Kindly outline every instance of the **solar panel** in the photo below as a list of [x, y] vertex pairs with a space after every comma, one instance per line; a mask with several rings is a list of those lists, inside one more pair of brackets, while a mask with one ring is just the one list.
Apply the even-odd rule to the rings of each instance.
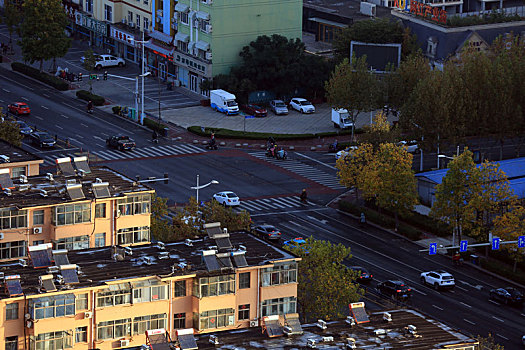
[[226, 238], [215, 238], [215, 241], [219, 250], [227, 250], [232, 248], [232, 245], [229, 238], [225, 237]]
[[[40, 246], [32, 246], [34, 247], [29, 247], [29, 255], [32, 262], [34, 268], [41, 268], [48, 267], [52, 265], [50, 255], [47, 248], [42, 249]], [[30, 249], [32, 248], [40, 248], [38, 249]]]
[[77, 274], [76, 265], [68, 265], [70, 266], [74, 266], [76, 267], [64, 269], [62, 266], [61, 271], [61, 275], [62, 275], [64, 279], [64, 283], [68, 284], [72, 284], [79, 283], [78, 275]]
[[69, 261], [67, 254], [67, 250], [54, 250], [53, 253], [53, 259], [55, 263], [56, 266], [68, 265], [70, 264]]
[[279, 321], [267, 321], [269, 322], [265, 323], [266, 329], [269, 337], [275, 337], [284, 335], [283, 328], [279, 323]]
[[209, 237], [213, 239], [215, 236], [222, 233], [222, 231], [220, 227], [220, 223], [218, 222], [213, 223], [205, 224], [204, 227], [205, 228], [207, 232]]
[[203, 257], [206, 267], [208, 271], [215, 271], [220, 270], [221, 267], [220, 266], [214, 253], [211, 255], [203, 255]]
[[231, 253], [232, 256], [235, 264], [237, 268], [249, 266], [248, 265], [248, 264], [245, 257], [245, 253], [244, 251], [242, 252], [235, 252]]
[[370, 321], [367, 314], [365, 310], [365, 306], [364, 302], [360, 302], [356, 303], [351, 303], [350, 305], [350, 309], [355, 320], [357, 324], [369, 322]]
[[23, 292], [20, 281], [20, 276], [18, 275], [15, 275], [11, 276], [7, 276], [5, 277], [6, 281], [6, 287], [10, 297], [17, 296], [23, 295]]
[[228, 253], [218, 253], [220, 254], [216, 254], [216, 256], [219, 262], [222, 267], [228, 267], [232, 268], [233, 266], [230, 258], [230, 254]]
[[292, 329], [291, 335], [292, 334], [303, 334], [303, 330], [301, 324], [299, 320], [299, 315], [295, 313], [296, 314], [285, 314], [285, 321], [286, 325]]
[[9, 175], [9, 170], [7, 169], [1, 169], [3, 170], [7, 170], [7, 172], [1, 172], [0, 175], [0, 185], [2, 189], [11, 188], [15, 187], [14, 186], [13, 182]]
[[64, 158], [60, 158], [56, 159], [56, 163], [59, 168], [60, 172], [65, 176], [75, 176], [76, 174], [71, 162], [71, 158], [70, 157], [66, 157]]
[[72, 185], [66, 185], [66, 188], [69, 195], [72, 201], [73, 200], [83, 199], [85, 198], [84, 194], [82, 190], [82, 185], [80, 184], [76, 184]]
[[186, 334], [182, 335], [178, 335], [178, 339], [180, 348], [182, 350], [191, 350], [198, 349], [198, 347], [195, 339], [193, 334]]
[[91, 173], [91, 171], [87, 161], [87, 156], [82, 156], [80, 157], [74, 157], [74, 164], [76, 168], [76, 169], [84, 171], [86, 173]]
[[44, 276], [40, 276], [40, 281], [42, 289], [47, 292], [52, 292], [57, 290], [57, 289], [53, 281], [53, 275], [42, 275]]
[[92, 188], [95, 198], [106, 198], [111, 196], [109, 190], [109, 184], [108, 182], [104, 182], [102, 183], [92, 183]]

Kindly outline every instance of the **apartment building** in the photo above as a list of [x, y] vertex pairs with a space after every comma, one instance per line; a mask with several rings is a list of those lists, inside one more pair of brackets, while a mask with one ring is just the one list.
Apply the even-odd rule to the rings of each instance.
[[174, 2], [163, 0], [156, 0], [153, 7], [154, 29], [149, 35], [153, 38], [146, 46], [148, 53], [148, 67], [164, 78], [199, 94], [206, 94], [200, 88], [200, 82], [219, 74], [228, 74], [230, 69], [241, 62], [239, 54], [242, 48], [261, 35], [279, 34], [291, 39], [302, 38], [302, 0], [269, 0], [264, 2], [253, 0], [181, 0]]
[[43, 163], [43, 159], [26, 151], [19, 147], [11, 144], [3, 140], [0, 140], [0, 173], [8, 173], [10, 178], [19, 178], [21, 175], [30, 176], [38, 175], [40, 166]]
[[222, 232], [217, 222], [210, 225], [208, 236], [196, 240], [164, 244], [160, 242], [136, 247], [119, 246], [75, 251], [53, 250], [47, 244], [31, 247], [29, 258], [18, 264], [6, 264], [1, 267], [0, 281], [5, 287], [0, 294], [1, 323], [0, 338], [8, 350], [21, 349], [138, 349], [141, 345], [156, 342], [182, 344], [194, 343], [194, 335], [259, 326], [266, 315], [282, 318], [297, 311], [297, 265], [299, 258], [244, 232], [230, 234]]
[[28, 247], [51, 242], [54, 249], [65, 249], [72, 250], [120, 244], [125, 245], [146, 244], [150, 242], [150, 210], [151, 196], [154, 190], [106, 167], [90, 168], [85, 157], [57, 159], [57, 174], [29, 176], [21, 175], [17, 178], [12, 179], [6, 174], [0, 174], [0, 260], [18, 259], [26, 256]]

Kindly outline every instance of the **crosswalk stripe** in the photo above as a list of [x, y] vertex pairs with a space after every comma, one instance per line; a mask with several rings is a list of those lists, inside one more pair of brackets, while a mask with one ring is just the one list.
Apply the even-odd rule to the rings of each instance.
[[165, 146], [165, 148], [172, 151], [172, 154], [183, 154], [183, 153], [178, 147], [174, 146]]
[[164, 155], [171, 155], [171, 153], [162, 146], [162, 147], [155, 148], [155, 150], [159, 153], [163, 154]]
[[181, 148], [188, 149], [188, 151], [193, 153], [196, 152], [203, 152], [203, 150], [202, 149], [192, 145], [181, 145], [180, 144]]
[[242, 200], [238, 209], [247, 210], [251, 212], [256, 212], [272, 210], [283, 210], [293, 208], [303, 207], [308, 206], [315, 206], [316, 204], [312, 202], [304, 203], [300, 202], [298, 198], [294, 196], [289, 197], [284, 197], [264, 198], [252, 200]]

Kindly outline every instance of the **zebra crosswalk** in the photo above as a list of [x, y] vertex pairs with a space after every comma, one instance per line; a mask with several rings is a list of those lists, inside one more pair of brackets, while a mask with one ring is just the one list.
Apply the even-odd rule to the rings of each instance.
[[250, 213], [268, 211], [279, 211], [296, 208], [308, 209], [317, 206], [317, 205], [309, 201], [306, 203], [301, 202], [298, 196], [290, 196], [288, 197], [279, 197], [259, 199], [249, 200], [241, 200], [240, 206], [237, 208], [240, 210], [246, 210], [250, 212]]
[[271, 157], [267, 157], [265, 151], [256, 151], [249, 154], [259, 159], [264, 160], [282, 168], [295, 173], [320, 184], [335, 190], [345, 189], [345, 187], [339, 183], [339, 181], [336, 176], [322, 171], [312, 166], [293, 159], [279, 160]]
[[190, 154], [206, 152], [206, 150], [200, 147], [190, 144], [179, 144], [175, 145], [168, 145], [137, 148], [132, 151], [120, 151], [111, 149], [107, 149], [102, 151], [95, 151], [91, 153], [103, 160], [114, 160], [136, 158], [145, 158], [167, 156], [186, 154]]

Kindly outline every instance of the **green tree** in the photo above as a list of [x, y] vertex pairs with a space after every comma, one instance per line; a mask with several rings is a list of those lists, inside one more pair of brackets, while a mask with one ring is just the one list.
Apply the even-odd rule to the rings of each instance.
[[[1, 118], [0, 125], [0, 139], [5, 141], [16, 146], [21, 146], [22, 136], [18, 124], [13, 121], [11, 121]], [[1, 112], [1, 107], [0, 110]]]
[[[494, 228], [493, 232], [494, 236], [498, 237], [505, 241], [512, 240], [517, 240], [519, 236], [522, 236], [525, 231], [525, 207], [520, 205], [513, 206], [507, 211], [501, 215], [496, 217], [494, 221]], [[508, 244], [500, 246], [507, 251], [514, 261], [513, 271], [516, 273], [517, 263], [524, 260], [525, 248], [517, 248], [517, 245], [513, 245]]]
[[166, 221], [165, 217], [169, 212], [167, 204], [167, 198], [163, 198], [153, 194], [151, 202], [151, 222], [150, 227], [152, 238], [160, 241], [167, 242], [173, 241], [174, 232], [172, 226]]
[[6, 0], [4, 3], [4, 21], [7, 26], [9, 34], [9, 46], [11, 50], [13, 49], [12, 42], [12, 34], [16, 31], [19, 35], [19, 27], [22, 19], [22, 15], [21, 6], [19, 2], [15, 0]]
[[208, 223], [215, 222], [220, 222], [222, 228], [227, 228], [231, 232], [243, 230], [249, 230], [250, 226], [251, 220], [249, 213], [245, 210], [243, 210], [238, 213], [234, 211], [231, 207], [227, 207], [222, 205], [218, 202], [214, 200], [206, 203], [203, 209], [203, 218], [204, 222]]
[[311, 237], [306, 240], [306, 244], [300, 247], [291, 247], [292, 251], [301, 257], [298, 270], [298, 299], [304, 315], [307, 320], [315, 320], [319, 318], [326, 320], [332, 320], [344, 317], [348, 304], [360, 300], [364, 292], [355, 281], [357, 275], [342, 264], [345, 259], [351, 258], [350, 248], [340, 244], [334, 244], [328, 241], [315, 240]]
[[[94, 71], [96, 63], [96, 58], [92, 49], [89, 49], [85, 51], [84, 56], [84, 60], [83, 65], [86, 70], [90, 73]], [[93, 93], [92, 84], [93, 86], [93, 80], [88, 78], [87, 76], [90, 89], [90, 93]]]
[[489, 333], [487, 337], [483, 337], [479, 335], [475, 338], [479, 343], [479, 350], [504, 350], [503, 346], [499, 344], [497, 344], [493, 336]]
[[[373, 151], [372, 145], [368, 143], [364, 143], [359, 145], [356, 149], [351, 150], [347, 156], [341, 157], [336, 161], [337, 174], [340, 183], [348, 188], [357, 188], [362, 178], [363, 169], [368, 163], [372, 157]], [[356, 191], [357, 198], [360, 191]]]
[[[366, 55], [358, 59], [353, 57], [351, 63], [347, 58], [343, 62], [337, 65], [328, 82], [326, 82], [325, 87], [329, 104], [334, 108], [347, 110], [354, 125], [360, 112], [370, 111], [376, 107], [378, 103], [379, 89], [379, 84], [376, 77], [368, 70], [368, 66], [366, 62]], [[354, 138], [354, 127], [352, 127], [352, 141]]]
[[67, 23], [67, 17], [60, 1], [58, 0], [25, 0], [22, 6], [23, 14], [24, 12], [23, 20], [20, 26], [21, 40], [18, 42], [21, 47], [24, 60], [31, 63], [40, 62], [40, 71], [42, 71], [44, 61], [58, 57], [63, 57], [67, 52], [72, 41], [66, 36], [65, 31]]

